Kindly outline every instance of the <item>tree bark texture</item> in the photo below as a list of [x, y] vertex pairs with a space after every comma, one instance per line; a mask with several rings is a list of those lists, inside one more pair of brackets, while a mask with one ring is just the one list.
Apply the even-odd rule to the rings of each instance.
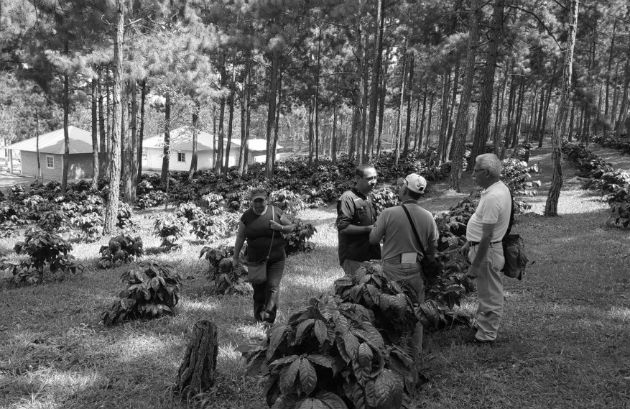
[[62, 179], [61, 190], [65, 193], [67, 185], [68, 180], [69, 162], [69, 144], [70, 146], [68, 126], [69, 126], [68, 120], [69, 112], [69, 77], [67, 73], [64, 76], [63, 115], [64, 141], [63, 170], [62, 171]]
[[145, 111], [146, 89], [146, 82], [143, 78], [141, 88], [140, 111], [140, 125], [138, 138], [137, 159], [137, 171], [136, 184], [141, 181], [142, 173], [143, 144], [144, 135], [145, 117]]
[[114, 67], [113, 72], [114, 78], [113, 103], [112, 112], [113, 122], [111, 140], [112, 147], [109, 153], [110, 185], [106, 209], [103, 232], [104, 235], [110, 234], [116, 224], [117, 218], [119, 201], [120, 165], [120, 129], [119, 125], [121, 108], [120, 104], [122, 89], [122, 73], [124, 26], [124, 0], [116, 0], [116, 16], [117, 26], [114, 44]]
[[272, 152], [272, 144], [273, 132], [275, 120], [276, 102], [277, 97], [279, 65], [279, 51], [275, 49], [271, 51], [270, 85], [268, 92], [268, 107], [266, 129], [266, 155], [265, 174], [268, 179], [272, 177], [273, 171], [273, 165], [272, 156], [276, 153]]
[[476, 57], [480, 34], [479, 29], [480, 9], [478, 0], [471, 0], [469, 16], [469, 36], [465, 70], [465, 77], [458, 111], [453, 139], [454, 151], [452, 166], [450, 177], [450, 187], [460, 193], [460, 182], [464, 158], [464, 151], [466, 138], [468, 129], [469, 107], [471, 101]]
[[176, 391], [182, 398], [187, 399], [200, 393], [207, 392], [215, 384], [216, 378], [216, 369], [218, 349], [218, 336], [216, 324], [206, 320], [195, 322], [192, 338], [189, 342], [182, 362], [178, 371], [176, 383]]
[[574, 49], [576, 38], [579, 0], [571, 0], [569, 16], [567, 42], [563, 65], [562, 86], [560, 100], [555, 120], [554, 129], [552, 136], [552, 154], [553, 168], [552, 181], [545, 207], [544, 216], [557, 216], [557, 209], [560, 192], [563, 183], [561, 162], [562, 158], [561, 143], [565, 134], [568, 112], [568, 106], [571, 95], [572, 70]]
[[472, 151], [469, 160], [469, 169], [473, 168], [471, 165], [475, 163], [475, 158], [485, 151], [485, 145], [488, 140], [493, 101], [494, 83], [499, 47], [502, 42], [502, 37], [504, 18], [505, 0], [496, 0], [494, 4], [492, 20], [488, 42], [488, 49], [486, 61], [481, 83], [481, 92], [474, 135]]
[[96, 189], [98, 184], [99, 170], [99, 153], [98, 130], [98, 116], [97, 101], [98, 97], [97, 93], [96, 78], [92, 78], [91, 83], [91, 128], [93, 157], [93, 167], [92, 188]]
[[163, 153], [163, 158], [161, 172], [161, 184], [164, 189], [168, 192], [168, 185], [170, 161], [170, 140], [171, 106], [171, 98], [170, 93], [166, 93], [165, 114], [164, 140]]
[[377, 42], [371, 80], [371, 90], [370, 97], [367, 142], [368, 158], [371, 159], [373, 154], [373, 149], [379, 96], [381, 77], [382, 56], [383, 48], [383, 31], [384, 23], [383, 0], [377, 0], [377, 9], [376, 24], [375, 26], [377, 30], [376, 36]]

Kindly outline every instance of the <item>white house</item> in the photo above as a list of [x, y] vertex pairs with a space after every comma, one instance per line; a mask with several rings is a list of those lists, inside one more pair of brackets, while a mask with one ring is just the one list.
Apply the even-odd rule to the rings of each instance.
[[[185, 126], [170, 131], [170, 150], [169, 169], [175, 171], [189, 171], [192, 158], [192, 127]], [[164, 133], [144, 139], [143, 144], [142, 167], [147, 170], [161, 170], [164, 145]], [[213, 141], [212, 135], [203, 131], [199, 131], [197, 141], [198, 170], [213, 168], [213, 148], [219, 141]], [[266, 139], [249, 139], [248, 144], [249, 152], [248, 163], [259, 162], [264, 162], [266, 155]], [[237, 166], [239, 157], [241, 145], [240, 138], [233, 138], [230, 145], [229, 166]], [[224, 152], [227, 146], [227, 142], [224, 138]], [[278, 145], [277, 150], [283, 148]]]

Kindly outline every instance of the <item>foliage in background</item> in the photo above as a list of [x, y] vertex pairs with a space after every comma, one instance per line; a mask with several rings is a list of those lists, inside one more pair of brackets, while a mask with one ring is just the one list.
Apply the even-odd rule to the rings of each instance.
[[234, 268], [232, 259], [234, 252], [234, 246], [220, 246], [216, 248], [206, 246], [201, 249], [199, 258], [204, 257], [209, 261], [209, 268], [207, 274], [211, 284], [213, 294], [222, 295], [229, 295], [233, 294], [248, 295], [253, 292], [251, 285], [245, 281], [247, 277], [247, 273], [242, 267], [242, 263], [238, 268]]

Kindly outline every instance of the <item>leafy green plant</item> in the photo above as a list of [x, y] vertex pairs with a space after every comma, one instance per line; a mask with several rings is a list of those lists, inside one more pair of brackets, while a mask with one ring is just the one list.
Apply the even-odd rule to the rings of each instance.
[[181, 248], [181, 244], [176, 242], [184, 235], [185, 223], [181, 218], [178, 218], [168, 214], [167, 216], [157, 219], [154, 224], [154, 234], [163, 239], [160, 248], [164, 251], [168, 251]]
[[404, 402], [409, 403], [408, 393], [417, 380], [413, 361], [404, 350], [394, 345], [386, 345], [385, 341], [373, 323], [374, 313], [360, 304], [342, 302], [338, 297], [328, 296], [310, 299], [309, 306], [291, 316], [287, 323], [274, 326], [265, 345], [246, 353], [249, 373], [262, 372], [266, 380], [266, 399], [269, 406], [288, 408], [299, 408], [317, 404], [321, 407], [345, 408], [349, 407], [364, 408], [402, 408]]
[[139, 236], [134, 238], [128, 235], [121, 234], [121, 235], [111, 238], [106, 246], [102, 246], [98, 252], [102, 255], [97, 265], [101, 268], [110, 268], [113, 266], [131, 262], [143, 254], [143, 245], [142, 240]]
[[173, 314], [179, 299], [179, 293], [181, 286], [181, 276], [169, 266], [149, 262], [122, 273], [121, 279], [128, 287], [119, 294], [119, 299], [114, 302], [110, 308], [102, 314], [101, 318], [104, 324], [108, 326], [128, 320], [146, 318], [156, 318], [166, 314]]
[[213, 294], [228, 295], [234, 294], [245, 295], [251, 294], [253, 290], [250, 284], [245, 281], [247, 274], [241, 266], [235, 268], [232, 261], [232, 257], [234, 253], [234, 246], [220, 246], [216, 248], [206, 246], [202, 248], [199, 258], [204, 257], [209, 261], [208, 277], [211, 283]]
[[16, 243], [14, 248], [17, 254], [26, 254], [30, 258], [21, 263], [21, 270], [32, 271], [37, 273], [39, 283], [43, 280], [44, 272], [46, 268], [52, 273], [75, 273], [78, 271], [83, 270], [83, 266], [75, 262], [74, 256], [67, 254], [73, 249], [70, 244], [57, 235], [37, 228], [31, 228], [26, 231], [24, 241]]
[[315, 243], [307, 241], [313, 236], [317, 230], [311, 223], [307, 223], [296, 217], [290, 215], [286, 215], [287, 219], [291, 221], [292, 224], [295, 224], [295, 228], [290, 232], [282, 234], [286, 242], [285, 251], [287, 255], [293, 254], [297, 252], [305, 252], [312, 251], [315, 247]]

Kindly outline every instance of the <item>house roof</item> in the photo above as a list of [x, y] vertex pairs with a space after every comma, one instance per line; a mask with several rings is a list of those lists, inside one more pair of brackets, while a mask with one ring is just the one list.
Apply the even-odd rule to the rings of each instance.
[[[171, 150], [178, 151], [192, 151], [192, 127], [188, 126], [184, 126], [170, 131], [170, 138]], [[198, 135], [198, 151], [213, 150], [213, 140], [212, 135], [207, 132], [200, 131]], [[143, 144], [143, 148], [155, 148], [162, 149], [164, 146], [164, 133], [160, 134], [144, 139]], [[259, 139], [255, 138], [248, 140], [248, 146], [250, 151], [266, 151], [266, 139]], [[240, 147], [241, 143], [240, 138], [233, 138], [231, 141], [231, 147]], [[283, 147], [277, 144], [277, 150]], [[223, 144], [227, 144], [226, 139]]]
[[[75, 154], [92, 153], [92, 137], [91, 133], [82, 129], [72, 126], [68, 126], [68, 132], [70, 141], [69, 148], [69, 154]], [[38, 136], [39, 138], [39, 153], [60, 154], [64, 154], [65, 147], [64, 138], [64, 128]], [[32, 152], [37, 152], [37, 137], [33, 137], [19, 142], [9, 145], [8, 149]]]

